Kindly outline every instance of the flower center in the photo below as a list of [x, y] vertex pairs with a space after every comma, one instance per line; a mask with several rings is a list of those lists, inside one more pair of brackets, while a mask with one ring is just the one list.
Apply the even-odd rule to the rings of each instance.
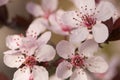
[[78, 55], [75, 55], [71, 60], [71, 64], [76, 67], [80, 67], [84, 66], [84, 59]]
[[[77, 14], [77, 19], [76, 17], [72, 18], [76, 21], [76, 25], [78, 26], [81, 25], [79, 26], [84, 26], [88, 28], [89, 29], [91, 29], [94, 24], [95, 26], [97, 19], [95, 16], [96, 12], [95, 11], [96, 9], [97, 8], [93, 9], [88, 9], [87, 5], [83, 7], [81, 7], [81, 10], [83, 10], [83, 12], [79, 11], [81, 12], [77, 11], [75, 11], [76, 16]], [[97, 11], [98, 14], [100, 12], [98, 11]]]
[[31, 67], [32, 67], [37, 64], [37, 62], [33, 56], [29, 56], [26, 58], [25, 65]]
[[94, 24], [96, 23], [96, 19], [95, 18], [94, 19], [92, 15], [83, 15], [81, 18], [83, 22], [84, 25], [89, 29], [91, 29]]

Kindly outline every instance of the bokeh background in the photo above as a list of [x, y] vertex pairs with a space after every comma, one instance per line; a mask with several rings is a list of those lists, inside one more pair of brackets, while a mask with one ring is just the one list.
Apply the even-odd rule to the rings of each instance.
[[[8, 50], [8, 49], [5, 44], [5, 42], [6, 36], [14, 34], [18, 34], [23, 33], [25, 32], [26, 28], [19, 28], [22, 26], [15, 26], [13, 27], [4, 25], [0, 25], [0, 80], [12, 80], [13, 73], [14, 73], [16, 69], [12, 69], [8, 67], [5, 64], [4, 66], [3, 59], [3, 52], [7, 50]], [[109, 62], [107, 63], [111, 63], [114, 59], [118, 61], [115, 65], [116, 65], [116, 72], [111, 73], [113, 74], [116, 73], [116, 74], [113, 78], [112, 80], [120, 80], [120, 58], [119, 60], [120, 52], [120, 42], [119, 40], [117, 41], [111, 42], [108, 44], [102, 44], [104, 47], [103, 48], [98, 50], [98, 54], [97, 52], [96, 55], [100, 55], [100, 54]], [[10, 21], [15, 17], [18, 15], [23, 17], [28, 20], [29, 20], [29, 15], [25, 8], [27, 2], [31, 1], [33, 2], [40, 3], [40, 0], [12, 0], [6, 5], [7, 7], [9, 16], [8, 17], [8, 21]], [[59, 2], [59, 8], [63, 8], [65, 10], [70, 10], [75, 8], [73, 4], [68, 0], [59, 0], [60, 4]], [[55, 43], [55, 44], [60, 41], [60, 40], [64, 38], [64, 37], [56, 35], [57, 34], [53, 34], [51, 41]], [[119, 12], [120, 9], [120, 0], [108, 0], [111, 1], [117, 8]], [[6, 77], [8, 78], [5, 78]]]

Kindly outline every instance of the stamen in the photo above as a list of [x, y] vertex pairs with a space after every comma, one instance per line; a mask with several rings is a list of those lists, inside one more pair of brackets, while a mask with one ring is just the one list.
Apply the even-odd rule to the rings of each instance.
[[83, 67], [84, 65], [84, 59], [78, 55], [75, 55], [71, 60], [71, 64], [76, 67]]
[[37, 64], [37, 62], [33, 56], [28, 56], [26, 59], [26, 60], [24, 64], [27, 66], [32, 67]]

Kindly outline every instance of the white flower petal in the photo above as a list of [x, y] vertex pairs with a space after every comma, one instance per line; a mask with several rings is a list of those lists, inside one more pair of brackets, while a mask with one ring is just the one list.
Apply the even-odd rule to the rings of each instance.
[[35, 17], [43, 16], [44, 14], [43, 10], [42, 9], [40, 5], [39, 7], [39, 5], [32, 2], [28, 2], [30, 3], [27, 3], [26, 10], [27, 8], [27, 11]]
[[87, 28], [85, 27], [80, 28], [76, 29], [71, 32], [69, 41], [75, 44], [79, 44], [86, 39], [87, 39], [87, 38], [89, 34], [89, 32]]
[[58, 66], [56, 70], [56, 76], [59, 78], [66, 79], [72, 75], [72, 66], [73, 68], [72, 64], [66, 61], [62, 61], [64, 62], [61, 62]]
[[90, 39], [91, 40], [88, 40], [81, 44], [78, 49], [79, 51], [80, 56], [82, 54], [87, 57], [89, 57], [93, 56], [93, 54], [96, 50], [97, 52], [98, 46], [98, 45], [94, 40]]
[[[46, 0], [42, 0], [42, 4], [41, 2], [42, 7], [45, 12], [52, 12], [56, 10], [58, 5], [58, 0], [50, 0], [52, 1]], [[49, 1], [49, 5], [48, 3]]]
[[76, 15], [80, 12], [78, 11], [67, 11], [69, 12], [65, 12], [61, 17], [61, 19], [65, 25], [71, 28], [74, 28], [79, 27], [81, 20], [81, 18]]
[[48, 77], [48, 72], [44, 67], [40, 66], [34, 66], [32, 70], [32, 72], [33, 80], [49, 80]]
[[46, 30], [46, 27], [44, 27], [48, 25], [48, 24], [47, 20], [43, 18], [38, 18], [34, 20], [30, 25], [27, 31], [26, 36], [30, 36], [34, 38], [37, 38], [38, 35]]
[[44, 33], [38, 38], [37, 42], [39, 45], [48, 43], [49, 39], [50, 41], [51, 36], [51, 32], [49, 31], [48, 31]]
[[[80, 10], [85, 12], [85, 11], [89, 13], [88, 11], [90, 11], [90, 9], [93, 9], [94, 11], [95, 7], [95, 0], [72, 0], [72, 1], [76, 6], [76, 7], [80, 9]], [[87, 11], [86, 9], [87, 7]]]
[[94, 38], [96, 42], [101, 43], [103, 42], [108, 38], [109, 34], [107, 26], [101, 23], [97, 23], [97, 24], [93, 26], [92, 30]]
[[28, 67], [25, 67], [18, 69], [14, 74], [13, 80], [29, 80], [30, 76], [30, 68]]
[[101, 21], [105, 21], [111, 18], [114, 14], [115, 8], [112, 3], [105, 1], [101, 1], [98, 6], [96, 12], [96, 18]]
[[89, 58], [86, 62], [88, 63], [87, 68], [89, 70], [92, 72], [97, 73], [102, 73], [106, 72], [108, 68], [108, 64], [106, 62], [103, 58], [98, 56], [99, 57], [93, 57]]
[[8, 0], [0, 0], [0, 6], [2, 6], [8, 3], [10, 1]]
[[70, 80], [88, 80], [87, 77], [87, 76], [83, 69], [76, 69], [73, 73], [71, 77], [70, 76]]
[[22, 44], [22, 37], [19, 35], [10, 35], [12, 36], [7, 36], [6, 41], [6, 46], [11, 49], [13, 50], [19, 48]]
[[39, 50], [39, 47], [35, 54], [35, 56], [37, 60], [37, 61], [41, 62], [42, 61], [43, 62], [52, 60], [55, 56], [56, 52], [54, 48], [52, 46], [48, 45], [43, 45]]
[[9, 54], [5, 54], [4, 57], [4, 63], [8, 66], [13, 68], [17, 68], [20, 67], [25, 60], [24, 56], [21, 54], [11, 54], [13, 55]]
[[59, 56], [66, 59], [70, 58], [74, 55], [75, 51], [75, 46], [70, 43], [70, 42], [63, 40], [59, 42], [56, 47], [57, 52]]

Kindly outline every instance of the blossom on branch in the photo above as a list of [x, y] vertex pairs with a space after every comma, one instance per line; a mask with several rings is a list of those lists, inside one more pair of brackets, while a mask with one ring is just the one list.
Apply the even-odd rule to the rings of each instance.
[[87, 39], [91, 39], [95, 38], [93, 39], [98, 43], [102, 43], [108, 38], [109, 34], [109, 33], [108, 29], [106, 25], [101, 22], [104, 21], [105, 21], [111, 18], [114, 14], [115, 9], [113, 5], [109, 2], [105, 1], [101, 1], [96, 7], [95, 2], [94, 0], [76, 0], [77, 4], [79, 4], [78, 6], [79, 10], [75, 11], [69, 11], [63, 14], [62, 19], [65, 25], [69, 26], [70, 27], [74, 29], [72, 31], [71, 29], [70, 40], [71, 42], [76, 43], [80, 43], [80, 42], [85, 40]]

